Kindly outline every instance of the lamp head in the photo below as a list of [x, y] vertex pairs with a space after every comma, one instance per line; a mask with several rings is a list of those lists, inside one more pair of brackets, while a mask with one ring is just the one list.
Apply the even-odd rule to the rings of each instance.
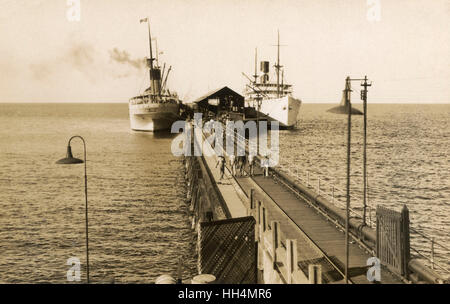
[[56, 162], [56, 164], [77, 164], [84, 163], [84, 161], [80, 159], [76, 158], [74, 158], [72, 152], [71, 147], [72, 146], [68, 145], [67, 150], [67, 154], [66, 158], [61, 159]]

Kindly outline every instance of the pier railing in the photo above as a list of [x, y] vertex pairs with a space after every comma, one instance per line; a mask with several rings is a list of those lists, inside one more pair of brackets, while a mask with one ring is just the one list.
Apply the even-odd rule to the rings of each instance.
[[[255, 230], [255, 238], [258, 248], [258, 269], [262, 271], [263, 279], [264, 283], [304, 284], [321, 284], [323, 280], [329, 281], [328, 274], [322, 273], [322, 264], [326, 264], [328, 272], [337, 273], [342, 279], [344, 275], [340, 269], [330, 261], [326, 260], [326, 255], [318, 248], [315, 249], [320, 257], [314, 264], [311, 260], [303, 261], [299, 259], [297, 244], [303, 240], [290, 238], [282, 231], [280, 222], [272, 219], [269, 210], [264, 202], [254, 199], [253, 190], [251, 190], [249, 195], [246, 194], [244, 199], [248, 214], [254, 217], [256, 221]], [[313, 242], [309, 245], [314, 247]]]
[[[325, 198], [335, 206], [345, 211], [346, 201], [346, 192], [333, 184], [320, 177], [320, 175], [308, 170], [302, 170], [292, 165], [284, 166], [279, 164], [276, 169], [290, 176], [294, 181], [299, 183], [314, 191], [318, 195]], [[423, 250], [415, 247], [410, 247], [417, 257], [426, 261], [426, 266], [429, 266], [432, 270], [436, 270], [442, 275], [448, 276], [450, 273], [449, 265], [440, 260], [440, 252], [435, 248], [437, 247], [449, 253], [450, 249], [438, 241], [433, 237], [419, 231], [413, 227], [410, 227], [411, 236], [418, 237], [429, 243], [430, 249], [428, 253]], [[367, 216], [366, 223], [370, 228], [374, 229], [376, 224], [372, 218], [375, 213], [373, 208], [367, 204]], [[238, 145], [243, 143], [246, 147], [250, 147], [251, 142], [239, 133], [234, 131]], [[351, 217], [362, 220], [363, 216], [362, 212], [353, 207], [349, 209]], [[412, 263], [411, 267], [420, 272], [427, 272], [420, 264]], [[261, 155], [259, 154], [255, 157], [261, 161]], [[355, 198], [350, 197], [351, 201], [355, 201]], [[357, 208], [362, 208], [360, 203]], [[430, 274], [430, 280], [434, 276]]]
[[[332, 203], [338, 207], [345, 209], [346, 207], [346, 191], [339, 188], [333, 184], [328, 182], [323, 178], [311, 171], [307, 170], [306, 171], [299, 169], [292, 165], [284, 166], [280, 165], [277, 169], [284, 171], [296, 180], [302, 183], [307, 186], [307, 187], [316, 191], [318, 195], [320, 195], [328, 199]], [[365, 220], [369, 227], [374, 228], [374, 223], [371, 217], [373, 210], [369, 204], [367, 207], [369, 217]], [[354, 208], [349, 208], [350, 215], [363, 220], [363, 215], [361, 211], [357, 210]], [[355, 200], [351, 195], [350, 200]]]
[[[258, 249], [257, 267], [261, 272], [264, 283], [274, 283], [303, 284], [307, 283], [316, 284], [321, 284], [322, 280], [331, 281], [328, 274], [322, 273], [322, 265], [326, 265], [326, 270], [343, 279], [343, 273], [318, 247], [316, 248], [313, 243], [308, 243], [315, 248], [316, 255], [321, 257], [312, 265], [310, 260], [304, 261], [299, 261], [297, 246], [298, 241], [306, 242], [307, 236], [305, 235], [303, 240], [291, 239], [284, 234], [278, 221], [271, 220], [271, 215], [263, 202], [255, 200], [252, 194], [248, 195], [245, 191], [239, 191], [238, 195], [244, 203], [247, 210], [247, 214], [256, 220], [255, 227], [255, 238]], [[224, 149], [220, 143], [216, 143], [221, 149]], [[203, 140], [206, 139], [203, 133]], [[240, 185], [236, 184], [237, 188]]]
[[[277, 169], [282, 171], [292, 177], [296, 181], [301, 183], [311, 189], [316, 191], [321, 196], [326, 198], [336, 206], [345, 210], [346, 204], [346, 192], [333, 184], [328, 182], [312, 171], [299, 169], [293, 165], [284, 166], [278, 164]], [[369, 204], [367, 207], [368, 214], [367, 223], [369, 227], [373, 228], [374, 224], [372, 217], [373, 209]], [[238, 144], [243, 142], [248, 148], [251, 143], [248, 139], [244, 137], [239, 133], [235, 132]], [[350, 208], [350, 215], [363, 220], [363, 214], [354, 208]], [[350, 199], [354, 201], [355, 200], [351, 195]]]
[[[428, 266], [433, 270], [435, 270], [448, 276], [450, 276], [450, 267], [448, 264], [444, 266], [441, 260], [442, 258], [441, 254], [447, 254], [450, 252], [450, 248], [449, 248], [438, 241], [436, 241], [435, 237], [430, 236], [411, 227], [410, 226], [410, 231], [417, 235], [422, 239], [426, 240], [430, 247], [429, 252], [424, 252], [424, 250], [412, 247], [411, 248], [417, 256], [418, 255], [421, 259], [426, 260]], [[441, 252], [440, 250], [436, 250], [436, 247], [440, 248], [446, 252]]]
[[[318, 195], [326, 198], [334, 205], [344, 210], [346, 206], [346, 191], [345, 191], [326, 181], [317, 174], [311, 171], [303, 171], [292, 165], [288, 166], [277, 166], [278, 170], [284, 171], [296, 181], [301, 182], [309, 188], [316, 191]], [[428, 243], [429, 250], [420, 249], [416, 247], [411, 246], [411, 250], [422, 259], [426, 261], [427, 265], [433, 269], [445, 275], [450, 275], [449, 265], [444, 265], [442, 254], [450, 254], [450, 249], [437, 240], [436, 238], [419, 231], [413, 227], [410, 227], [411, 234], [422, 241]], [[369, 227], [374, 228], [376, 227], [376, 223], [372, 220], [372, 215], [375, 215], [375, 209], [368, 205], [367, 208], [367, 212], [368, 218], [365, 220]], [[363, 215], [362, 212], [354, 208], [350, 208], [350, 215], [359, 219], [363, 219]], [[435, 249], [436, 247], [441, 249], [441, 251]], [[351, 197], [352, 202], [356, 200]]]

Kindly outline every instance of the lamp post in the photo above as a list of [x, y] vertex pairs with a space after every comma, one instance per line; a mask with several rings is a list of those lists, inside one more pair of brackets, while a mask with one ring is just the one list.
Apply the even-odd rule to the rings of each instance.
[[363, 205], [363, 225], [366, 225], [366, 210], [367, 206], [366, 197], [366, 144], [367, 130], [366, 132], [367, 118], [367, 87], [372, 85], [367, 83], [368, 79], [366, 75], [364, 79], [352, 79], [349, 77], [346, 78], [345, 93], [345, 106], [347, 106], [348, 123], [347, 138], [347, 175], [346, 198], [346, 217], [345, 232], [346, 252], [345, 275], [345, 283], [348, 283], [349, 255], [349, 230], [350, 208], [350, 183], [351, 141], [351, 117], [352, 113], [351, 100], [350, 96], [352, 91], [351, 88], [351, 81], [365, 81], [360, 85], [364, 87], [364, 89], [361, 93], [361, 99], [363, 100], [364, 114], [364, 131], [363, 154], [363, 172], [364, 194]]
[[345, 97], [347, 105], [348, 116], [347, 145], [347, 174], [346, 197], [346, 217], [345, 234], [346, 250], [345, 279], [345, 283], [348, 284], [349, 255], [349, 228], [350, 206], [350, 176], [351, 146], [351, 113], [352, 111], [350, 95], [351, 94], [350, 81], [351, 81], [350, 77], [347, 77], [346, 80], [345, 93]]
[[[86, 144], [84, 139], [80, 136], [76, 135], [69, 139], [67, 149], [67, 153], [66, 157], [57, 161], [56, 164], [63, 164], [67, 165], [84, 163], [84, 169], [85, 191], [85, 220], [86, 242], [86, 263], [87, 283], [90, 283], [89, 276], [89, 262], [88, 227], [88, 208], [87, 185], [87, 181], [86, 158]], [[82, 140], [84, 149], [84, 161], [78, 158], [74, 158], [72, 154], [72, 150], [70, 144], [73, 138], [78, 138]]]
[[364, 190], [363, 195], [363, 225], [366, 225], [366, 220], [367, 198], [367, 156], [366, 152], [367, 148], [367, 91], [368, 93], [367, 87], [371, 86], [372, 85], [367, 83], [368, 78], [365, 75], [364, 81], [365, 82], [360, 85], [364, 87], [364, 90], [361, 91], [361, 98], [363, 101], [364, 116], [364, 120], [363, 153], [363, 181], [364, 185], [363, 190]]

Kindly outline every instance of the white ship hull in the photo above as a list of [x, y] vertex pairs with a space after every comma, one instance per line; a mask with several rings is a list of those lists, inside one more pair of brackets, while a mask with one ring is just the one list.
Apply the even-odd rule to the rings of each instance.
[[[301, 104], [301, 100], [294, 98], [290, 96], [285, 96], [280, 98], [266, 99], [262, 99], [260, 107], [260, 114], [262, 117], [266, 117], [270, 120], [278, 121], [281, 127], [292, 128], [296, 125]], [[255, 101], [253, 105], [257, 110], [257, 105]]]
[[132, 130], [141, 131], [154, 131], [169, 130], [174, 122], [178, 119], [179, 108], [179, 104], [169, 103], [150, 103], [148, 104], [141, 104], [129, 105], [130, 125]]

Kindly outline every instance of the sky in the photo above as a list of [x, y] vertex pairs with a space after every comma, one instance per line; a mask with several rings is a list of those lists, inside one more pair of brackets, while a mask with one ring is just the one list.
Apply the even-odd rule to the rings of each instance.
[[[242, 72], [253, 75], [255, 48], [258, 48], [258, 60], [270, 60], [272, 78], [276, 56], [277, 29], [281, 40], [281, 63], [284, 67], [285, 82], [294, 85], [294, 96], [306, 103], [336, 103], [340, 100], [346, 77], [360, 78], [366, 75], [373, 83], [368, 95], [369, 103], [450, 103], [450, 0], [208, 0], [80, 0], [80, 21], [70, 21], [67, 16], [74, 0], [0, 0], [0, 102], [127, 102], [130, 97], [137, 95], [148, 85], [148, 73], [141, 60], [149, 54], [147, 25], [138, 21], [149, 16], [152, 34], [157, 40], [160, 62], [172, 66], [167, 88], [176, 92], [185, 101], [190, 101], [214, 89], [227, 86], [241, 93], [247, 81]], [[358, 103], [360, 84], [354, 81], [353, 99]]]

